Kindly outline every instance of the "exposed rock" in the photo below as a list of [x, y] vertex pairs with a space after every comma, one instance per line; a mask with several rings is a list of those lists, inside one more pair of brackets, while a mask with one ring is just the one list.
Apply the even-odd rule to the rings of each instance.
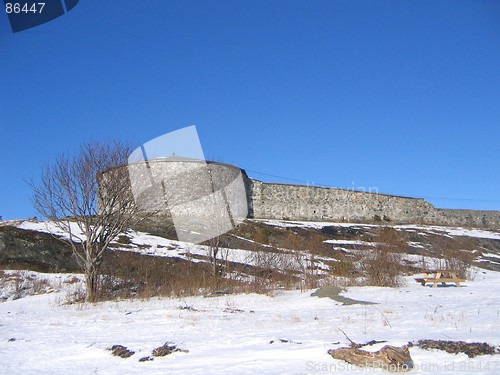
[[346, 290], [339, 287], [332, 285], [325, 285], [314, 292], [310, 295], [314, 297], [325, 298], [329, 298], [346, 305], [360, 304], [365, 305], [375, 304], [376, 303], [355, 300], [347, 297], [342, 296], [338, 295]]
[[198, 312], [199, 310], [188, 305], [184, 305], [186, 306], [179, 306], [178, 308], [179, 310], [183, 310], [195, 312]]
[[270, 341], [269, 344], [272, 344], [276, 342], [286, 343], [295, 344], [299, 344], [299, 345], [303, 343], [301, 342], [291, 340], [283, 339], [278, 339], [277, 341], [273, 340]]
[[113, 345], [109, 350], [111, 350], [113, 355], [116, 356], [118, 356], [122, 358], [127, 358], [135, 354], [135, 352], [127, 349], [125, 346], [119, 345]]
[[423, 349], [437, 349], [456, 354], [459, 353], [464, 353], [468, 355], [468, 357], [472, 358], [479, 355], [492, 355], [497, 353], [494, 347], [486, 343], [469, 343], [462, 341], [429, 340], [419, 340], [415, 345]]
[[183, 350], [176, 347], [178, 346], [168, 343], [168, 342], [163, 345], [155, 349], [154, 349], [152, 353], [153, 357], [162, 357], [170, 354], [176, 352], [188, 352], [187, 350]]
[[79, 267], [69, 245], [55, 238], [51, 234], [28, 230], [20, 229], [14, 226], [6, 225], [0, 226], [0, 264], [2, 265], [27, 268], [33, 270], [43, 272], [74, 272], [79, 270]]
[[223, 310], [224, 313], [244, 313], [244, 310], [243, 310], [236, 308], [232, 308], [228, 307]]

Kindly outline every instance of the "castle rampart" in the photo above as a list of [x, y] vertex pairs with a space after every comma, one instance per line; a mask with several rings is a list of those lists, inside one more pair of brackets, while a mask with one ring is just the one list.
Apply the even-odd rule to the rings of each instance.
[[397, 224], [426, 224], [464, 226], [483, 228], [500, 229], [500, 211], [445, 209], [438, 209], [428, 202], [421, 198], [413, 198], [343, 189], [287, 184], [267, 183], [251, 179], [250, 186], [252, 207], [251, 212], [255, 218], [279, 219], [287, 220], [364, 222], [368, 223], [382, 221]]
[[376, 220], [381, 220], [399, 222], [420, 222], [424, 218], [430, 217], [434, 212], [434, 207], [423, 199], [402, 197], [380, 194], [340, 189], [299, 185], [268, 183], [252, 180], [252, 191], [253, 215], [257, 218], [271, 218], [296, 220], [365, 222]]
[[[203, 170], [198, 168], [197, 162], [175, 158], [148, 160], [146, 169], [141, 163], [130, 166], [129, 172], [136, 174], [136, 180], [147, 185], [151, 179], [163, 175], [176, 176], [172, 179], [165, 179], [163, 188], [168, 187], [168, 191], [183, 191], [182, 197], [199, 198], [221, 188], [242, 173], [248, 206], [248, 217], [254, 218], [292, 220], [346, 222], [357, 222], [364, 223], [383, 222], [395, 224], [422, 224], [467, 226], [500, 230], [500, 211], [459, 210], [455, 209], [438, 209], [422, 198], [413, 198], [335, 188], [318, 187], [292, 184], [268, 183], [249, 178], [244, 170], [230, 164], [207, 162], [207, 168]], [[156, 188], [144, 197], [143, 208], [148, 200], [152, 202], [154, 207], [158, 208], [158, 202], [164, 200], [172, 203], [177, 199], [175, 195], [166, 196]], [[209, 173], [213, 186], [207, 186], [206, 181], [200, 173]], [[185, 189], [190, 190], [187, 195]]]

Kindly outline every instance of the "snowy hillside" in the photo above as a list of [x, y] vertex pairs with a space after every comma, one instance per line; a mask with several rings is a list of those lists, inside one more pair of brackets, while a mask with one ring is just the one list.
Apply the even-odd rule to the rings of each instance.
[[[376, 340], [385, 342], [363, 348], [374, 352], [386, 344], [399, 346], [424, 339], [483, 342], [500, 349], [500, 302], [497, 291], [500, 281], [500, 272], [493, 271], [500, 263], [498, 248], [500, 233], [475, 229], [409, 225], [392, 227], [403, 234], [408, 252], [401, 258], [415, 274], [404, 276], [403, 286], [396, 288], [365, 286], [346, 286], [338, 299], [334, 292], [328, 299], [310, 295], [317, 290], [300, 283], [302, 290], [273, 289], [264, 294], [236, 292], [201, 296], [137, 298], [88, 304], [76, 301], [83, 291], [82, 275], [77, 273], [43, 273], [26, 270], [0, 270], [0, 339], [1, 373], [12, 374], [294, 374], [358, 373], [362, 371], [385, 373], [380, 369], [362, 369], [332, 358], [327, 351], [351, 344], [341, 331], [358, 344]], [[262, 268], [261, 259], [256, 253], [269, 251], [274, 260], [291, 254], [289, 238], [306, 238], [312, 249], [295, 250], [286, 265], [297, 279], [309, 271], [303, 265], [312, 265], [318, 286], [336, 281], [332, 273], [336, 263], [352, 262], [378, 246], [380, 225], [269, 221], [252, 221], [238, 232], [229, 234], [233, 248], [222, 248], [226, 262], [241, 266], [238, 280], [246, 282], [256, 275], [255, 271]], [[113, 254], [136, 254], [148, 259], [175, 259], [200, 265], [208, 262], [206, 246], [189, 244], [137, 231], [129, 231], [113, 244]], [[500, 370], [500, 354], [470, 357], [463, 353], [453, 354], [438, 350], [425, 350], [415, 345], [409, 348], [415, 365], [412, 374], [498, 374]], [[472, 280], [467, 280], [462, 287], [423, 287], [413, 279], [421, 268], [439, 266], [442, 262], [438, 246], [462, 238], [471, 240], [467, 251], [474, 255], [476, 264], [471, 271]], [[51, 223], [20, 221], [2, 225], [15, 225], [17, 229], [63, 236]], [[163, 357], [154, 355], [166, 342], [174, 351]], [[128, 358], [113, 355], [110, 349], [119, 344]], [[257, 235], [252, 230], [266, 233], [265, 242]]]
[[[391, 227], [400, 232], [407, 238], [408, 252], [407, 261], [419, 267], [424, 256], [428, 262], [436, 262], [435, 266], [439, 266], [439, 255], [431, 248], [436, 247], [432, 242], [432, 238], [449, 239], [468, 239], [474, 241], [473, 248], [475, 262], [481, 266], [500, 271], [500, 232], [490, 230], [426, 225], [396, 225]], [[323, 246], [334, 251], [313, 257], [319, 270], [325, 270], [329, 267], [321, 261], [337, 261], [335, 251], [347, 254], [372, 247], [377, 244], [377, 232], [385, 225], [348, 223], [282, 221], [274, 220], [248, 220], [246, 225], [263, 225], [267, 228], [276, 228], [276, 230], [287, 230], [300, 235], [307, 233], [317, 232], [326, 235]], [[129, 231], [123, 235], [128, 240], [126, 245], [118, 241], [114, 243], [113, 250], [130, 251], [145, 255], [185, 259], [193, 262], [206, 261], [208, 246], [195, 245], [138, 231]], [[255, 265], [254, 249], [255, 241], [247, 237], [240, 236], [236, 233], [230, 233], [226, 236], [238, 241], [236, 245], [232, 245], [224, 251], [225, 260], [237, 263]], [[50, 222], [38, 221], [18, 221], [12, 224], [21, 229], [49, 233], [56, 236], [65, 237], [64, 233]], [[272, 246], [260, 243], [259, 246], [268, 248], [281, 253], [287, 253], [288, 249], [286, 244], [279, 243]], [[302, 251], [301, 258], [306, 262], [311, 259], [310, 251]], [[75, 225], [71, 230], [84, 239]], [[297, 233], [297, 229], [303, 232]], [[337, 234], [329, 234], [333, 231]]]

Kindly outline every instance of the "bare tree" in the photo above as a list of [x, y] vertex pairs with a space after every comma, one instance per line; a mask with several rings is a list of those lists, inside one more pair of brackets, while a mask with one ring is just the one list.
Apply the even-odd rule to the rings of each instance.
[[212, 288], [216, 291], [220, 289], [222, 285], [224, 278], [229, 271], [229, 263], [228, 261], [230, 249], [222, 246], [227, 244], [227, 242], [223, 241], [221, 236], [217, 236], [208, 240], [207, 241], [207, 255], [210, 265], [210, 272], [212, 279]]
[[221, 240], [220, 235], [215, 237], [208, 240], [207, 254], [209, 259], [214, 290], [219, 289], [220, 285], [221, 278], [223, 274], [223, 269], [222, 260], [219, 256]]
[[[54, 164], [45, 166], [38, 182], [32, 180], [29, 184], [34, 194], [34, 206], [38, 213], [51, 221], [68, 235], [67, 240], [85, 274], [86, 290], [85, 300], [91, 302], [96, 301], [101, 263], [105, 252], [114, 238], [125, 229], [138, 220], [137, 211], [128, 182], [128, 171], [126, 167], [116, 168], [126, 164], [131, 150], [128, 145], [118, 142], [107, 144], [96, 142], [81, 144], [78, 151], [72, 156], [62, 155], [57, 158]], [[106, 170], [110, 173], [103, 174]]]

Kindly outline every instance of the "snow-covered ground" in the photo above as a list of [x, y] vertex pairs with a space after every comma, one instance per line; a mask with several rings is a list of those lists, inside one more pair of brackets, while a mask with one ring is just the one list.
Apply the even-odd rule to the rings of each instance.
[[[358, 343], [386, 339], [387, 344], [400, 345], [421, 339], [479, 341], [500, 347], [500, 299], [497, 291], [500, 284], [500, 273], [475, 269], [475, 280], [466, 282], [464, 287], [431, 288], [422, 286], [409, 277], [402, 288], [352, 287], [343, 295], [355, 300], [377, 303], [372, 305], [357, 304], [345, 306], [331, 299], [310, 296], [313, 291], [281, 291], [268, 295], [246, 294], [211, 297], [161, 298], [107, 302], [95, 304], [66, 304], [83, 290], [81, 274], [43, 274], [30, 271], [4, 271], [2, 278], [8, 281], [0, 287], [0, 318], [0, 374], [289, 374], [358, 373], [362, 372], [383, 373], [381, 369], [361, 369], [333, 359], [327, 354], [327, 350], [350, 345], [341, 330]], [[410, 351], [416, 366], [411, 374], [500, 374], [500, 355], [469, 358], [464, 354], [451, 354], [412, 347]], [[207, 247], [175, 241], [140, 232], [130, 231], [124, 234], [129, 238], [128, 244], [115, 243], [115, 250], [133, 251], [152, 256], [178, 257], [200, 262], [208, 253]], [[395, 226], [395, 228], [424, 235], [464, 236], [500, 240], [500, 233], [483, 230], [419, 225]], [[268, 225], [319, 229], [328, 226], [369, 228], [377, 225], [341, 223], [267, 221]], [[332, 239], [324, 241], [339, 251], [354, 252], [358, 246], [368, 249], [376, 243], [346, 239]], [[151, 356], [153, 349], [170, 342], [190, 352], [178, 352], [146, 362], [138, 362], [141, 358]], [[21, 221], [15, 224], [20, 228], [65, 235], [53, 223]], [[253, 252], [248, 250], [222, 249], [227, 260], [254, 265]], [[439, 265], [440, 260], [430, 256], [406, 254], [404, 259], [416, 263], [424, 263], [430, 267]], [[113, 356], [107, 349], [114, 345], [123, 345], [136, 353], [125, 359]], [[489, 263], [500, 257], [496, 253], [483, 252]], [[314, 257], [319, 266], [332, 259]], [[411, 247], [426, 249], [420, 242], [410, 242]], [[382, 344], [366, 348], [378, 350]], [[311, 255], [304, 252], [305, 262]], [[286, 255], [287, 249], [276, 249]]]
[[[454, 227], [431, 225], [422, 225], [411, 224], [407, 225], [396, 225], [391, 227], [398, 229], [404, 229], [408, 231], [421, 232], [420, 234], [432, 233], [439, 234], [445, 233], [451, 236], [459, 236], [479, 238], [495, 239], [500, 240], [500, 233], [496, 231], [470, 228]], [[261, 219], [259, 220], [254, 220], [268, 225], [286, 228], [309, 228], [320, 229], [329, 226], [333, 227], [356, 228], [377, 228], [385, 225], [376, 224], [346, 223], [321, 222], [299, 221], [286, 221]]]
[[424, 231], [432, 233], [440, 234], [445, 233], [451, 236], [458, 236], [478, 238], [493, 239], [500, 240], [500, 233], [494, 231], [470, 228], [454, 227], [439, 226], [427, 225], [401, 225], [397, 226], [394, 226], [394, 228], [399, 229], [408, 229]]
[[[146, 300], [132, 300], [91, 304], [64, 304], [68, 293], [79, 285], [74, 275], [50, 275], [30, 273], [55, 284], [52, 293], [29, 296], [0, 303], [0, 373], [6, 374], [297, 374], [356, 373], [385, 373], [379, 369], [360, 369], [331, 358], [326, 350], [350, 344], [339, 329], [343, 330], [352, 340], [361, 343], [373, 340], [387, 340], [387, 344], [398, 345], [420, 339], [460, 340], [486, 342], [496, 346], [500, 345], [500, 299], [498, 295], [500, 273], [479, 270], [474, 281], [467, 281], [463, 287], [430, 288], [422, 286], [409, 277], [406, 286], [401, 288], [351, 287], [344, 295], [357, 300], [377, 302], [373, 305], [344, 305], [327, 298], [310, 297], [311, 291], [297, 291], [277, 292], [273, 295], [242, 294], [211, 297], [166, 298]], [[464, 354], [450, 354], [440, 351], [428, 351], [413, 347], [409, 349], [416, 366], [411, 374], [498, 374], [500, 370], [500, 355], [469, 358]], [[139, 362], [140, 357], [151, 356], [152, 350], [169, 341], [190, 352], [178, 352], [146, 362]], [[136, 353], [125, 359], [114, 356], [106, 349], [116, 344], [123, 345]], [[380, 344], [369, 348], [373, 350], [380, 348]]]

